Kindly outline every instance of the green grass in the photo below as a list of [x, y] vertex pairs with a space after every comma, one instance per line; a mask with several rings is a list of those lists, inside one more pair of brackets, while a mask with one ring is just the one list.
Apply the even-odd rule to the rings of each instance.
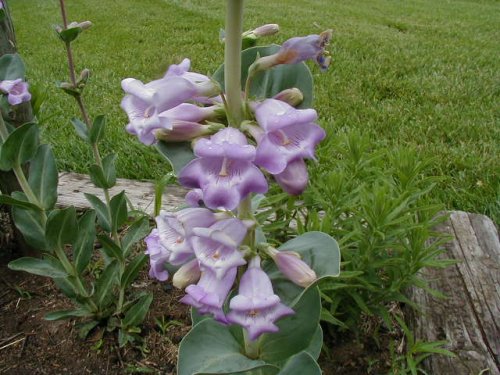
[[[331, 26], [335, 31], [332, 48], [334, 63], [326, 75], [313, 70], [316, 85], [315, 106], [331, 141], [341, 132], [359, 131], [370, 138], [374, 148], [395, 149], [400, 146], [418, 149], [423, 157], [434, 156], [435, 160], [429, 173], [443, 177], [435, 195], [450, 208], [485, 213], [498, 221], [500, 192], [499, 171], [500, 128], [498, 119], [500, 78], [499, 45], [500, 3], [493, 1], [448, 1], [420, 0], [409, 2], [390, 0], [359, 1], [319, 0], [272, 1], [247, 0], [245, 24], [248, 28], [271, 22], [280, 24], [282, 32], [273, 41], [280, 43], [290, 37], [315, 33]], [[126, 119], [119, 106], [122, 95], [119, 81], [129, 76], [147, 81], [159, 77], [169, 64], [179, 62], [184, 56], [192, 59], [194, 69], [203, 73], [213, 72], [221, 61], [223, 48], [218, 41], [218, 33], [223, 24], [225, 3], [221, 0], [68, 0], [68, 13], [71, 20], [92, 20], [95, 26], [74, 44], [78, 68], [88, 67], [94, 72], [86, 100], [93, 115], [108, 114], [109, 126], [104, 150], [118, 152], [118, 172], [121, 177], [153, 179], [163, 174], [167, 167], [155, 151], [140, 144], [123, 130]], [[62, 169], [85, 172], [89, 162], [90, 151], [75, 136], [69, 121], [77, 112], [72, 100], [54, 87], [54, 82], [67, 79], [64, 51], [51, 26], [61, 22], [56, 0], [9, 0], [20, 50], [27, 63], [30, 82], [48, 94], [41, 119], [44, 123], [44, 139], [53, 143]], [[319, 155], [322, 163], [333, 165], [337, 162], [325, 142]]]

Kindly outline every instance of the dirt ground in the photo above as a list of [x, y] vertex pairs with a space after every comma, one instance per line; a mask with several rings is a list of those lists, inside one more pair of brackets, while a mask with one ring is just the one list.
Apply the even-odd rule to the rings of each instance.
[[[51, 279], [9, 270], [6, 265], [13, 257], [0, 251], [0, 374], [24, 375], [41, 374], [121, 374], [136, 373], [175, 374], [178, 345], [190, 328], [189, 309], [178, 301], [182, 294], [168, 283], [160, 283], [149, 278], [145, 269], [134, 284], [134, 288], [153, 292], [154, 299], [142, 330], [143, 346], [119, 348], [116, 336], [100, 328], [94, 329], [86, 340], [78, 338], [78, 320], [46, 321], [42, 316], [51, 311], [71, 308], [69, 301], [58, 290]], [[388, 374], [390, 361], [387, 349], [390, 335], [379, 335], [379, 347], [369, 335], [356, 339], [349, 334], [338, 334], [333, 337], [326, 333], [320, 365], [325, 375]], [[159, 320], [169, 324], [158, 324]]]

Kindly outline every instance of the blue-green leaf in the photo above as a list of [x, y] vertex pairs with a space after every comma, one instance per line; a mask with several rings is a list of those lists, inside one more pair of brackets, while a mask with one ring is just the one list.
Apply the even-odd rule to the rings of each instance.
[[101, 244], [102, 244], [104, 253], [110, 258], [114, 258], [123, 261], [124, 259], [123, 253], [121, 248], [109, 237], [108, 236], [103, 234], [104, 235], [98, 235], [97, 237]]
[[86, 198], [95, 210], [97, 215], [99, 225], [107, 232], [111, 232], [111, 219], [107, 208], [105, 204], [96, 196], [92, 194], [88, 193], [84, 193]]
[[9, 268], [16, 271], [23, 271], [38, 275], [43, 276], [54, 278], [58, 278], [67, 276], [67, 274], [61, 265], [54, 261], [50, 261], [46, 259], [42, 259], [29, 257], [23, 257], [10, 262], [8, 265]]
[[148, 260], [148, 257], [144, 254], [139, 254], [127, 265], [121, 279], [121, 287], [125, 289], [135, 280], [140, 271]]
[[77, 235], [78, 228], [75, 208], [72, 206], [65, 209], [57, 209], [50, 212], [47, 221], [45, 233], [47, 244], [52, 250], [58, 248], [60, 249], [64, 248], [64, 245], [72, 243]]
[[[337, 242], [331, 237], [323, 232], [308, 232], [289, 241], [278, 248], [279, 251], [293, 251], [298, 253], [304, 262], [308, 264], [315, 272], [318, 277], [316, 282], [311, 286], [314, 286], [325, 279], [338, 276], [340, 272], [340, 251]], [[275, 291], [286, 304], [292, 304], [304, 293], [304, 289], [290, 282], [278, 269], [273, 261], [269, 261], [264, 264], [264, 268], [272, 280]]]
[[55, 159], [51, 147], [45, 144], [39, 146], [38, 150], [30, 164], [28, 181], [31, 188], [41, 205], [45, 210], [49, 210], [53, 208], [57, 201], [58, 172]]
[[96, 235], [96, 230], [95, 226], [96, 214], [94, 210], [87, 210], [78, 221], [78, 234], [73, 245], [73, 260], [78, 274], [83, 272], [89, 263], [93, 252]]
[[84, 141], [88, 142], [89, 140], [88, 130], [86, 124], [79, 119], [75, 117], [71, 118], [71, 122], [73, 125], [78, 136], [84, 140]]
[[133, 306], [128, 309], [122, 321], [122, 328], [126, 328], [136, 326], [142, 323], [149, 309], [149, 307], [153, 299], [153, 293], [148, 293], [140, 298]]
[[0, 81], [7, 80], [24, 79], [25, 73], [25, 67], [23, 62], [20, 56], [16, 53], [17, 54], [6, 54], [0, 57]]
[[161, 141], [157, 142], [156, 147], [160, 154], [165, 157], [170, 164], [176, 176], [177, 176], [182, 168], [192, 160], [195, 158], [191, 146], [191, 142], [168, 143]]
[[93, 123], [92, 128], [89, 133], [89, 140], [92, 144], [97, 143], [101, 140], [104, 135], [105, 126], [106, 124], [106, 120], [104, 115], [100, 115], [95, 118]]
[[[45, 240], [45, 228], [44, 213], [38, 209], [24, 208], [13, 206], [12, 211], [15, 226], [22, 234], [27, 243], [39, 250], [50, 250]], [[13, 192], [12, 195], [15, 200], [27, 200], [23, 193], [17, 192]]]
[[126, 234], [123, 236], [122, 243], [122, 247], [125, 255], [127, 255], [130, 250], [132, 245], [143, 239], [150, 231], [149, 218], [145, 216], [143, 216], [132, 223], [128, 229]]
[[127, 202], [125, 194], [125, 191], [123, 191], [113, 197], [110, 202], [111, 216], [112, 230], [117, 231], [125, 222], [128, 218]]
[[192, 330], [185, 336], [181, 342], [179, 350], [178, 369], [178, 375], [215, 374], [234, 374], [255, 369], [276, 369], [275, 373], [278, 372], [276, 367], [268, 364], [261, 360], [252, 360], [241, 353], [243, 349], [241, 344], [233, 335], [229, 327], [220, 324], [212, 319], [205, 319], [192, 328]]
[[[301, 108], [309, 108], [312, 106], [313, 94], [313, 81], [311, 73], [309, 69], [305, 63], [297, 64], [285, 64], [276, 66], [273, 68], [256, 74], [252, 81], [250, 92], [250, 96], [259, 99], [270, 98], [287, 88], [299, 88], [303, 94], [304, 98], [303, 102], [298, 106]], [[242, 73], [241, 86], [245, 87], [249, 67], [256, 59], [258, 55], [262, 57], [274, 54], [281, 48], [277, 45], [252, 47], [242, 52]], [[213, 78], [220, 83], [221, 87], [224, 87], [224, 65], [221, 65], [214, 74]]]
[[16, 165], [21, 165], [32, 158], [37, 151], [39, 143], [39, 131], [37, 126], [33, 123], [27, 123], [17, 128], [10, 134], [1, 147], [0, 160], [0, 169], [6, 171], [11, 169]]
[[322, 375], [321, 369], [313, 357], [307, 352], [303, 351], [295, 355], [288, 360], [282, 370], [277, 374], [280, 375]]
[[16, 199], [16, 198], [5, 195], [0, 194], [0, 204], [10, 205], [15, 206], [22, 208], [31, 209], [39, 211], [41, 211], [41, 208], [36, 205], [24, 200]]
[[83, 309], [77, 309], [75, 310], [61, 310], [48, 313], [44, 316], [44, 320], [52, 321], [71, 318], [72, 317], [88, 317], [93, 315], [90, 311]]
[[318, 328], [321, 306], [321, 302], [318, 287], [309, 287], [294, 307], [295, 314], [279, 320], [276, 324], [279, 328], [279, 332], [270, 334], [263, 335], [260, 341], [260, 358], [265, 361], [271, 363], [279, 363], [293, 355], [308, 348]]
[[96, 285], [95, 296], [94, 294], [95, 301], [98, 307], [102, 309], [109, 303], [113, 294], [113, 290], [115, 286], [117, 281], [117, 277], [119, 269], [119, 265], [118, 261], [114, 260], [104, 269], [97, 281]]

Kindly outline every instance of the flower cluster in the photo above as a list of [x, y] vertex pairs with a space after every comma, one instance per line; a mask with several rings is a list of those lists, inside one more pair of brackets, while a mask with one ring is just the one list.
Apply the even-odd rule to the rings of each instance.
[[[170, 66], [164, 77], [145, 84], [131, 77], [122, 81], [122, 87], [126, 94], [121, 104], [129, 119], [126, 131], [137, 136], [141, 142], [150, 145], [160, 140], [168, 142], [191, 141], [194, 157], [178, 174], [179, 183], [190, 190], [185, 199], [190, 207], [174, 212], [161, 212], [156, 219], [157, 226], [146, 239], [147, 251], [150, 257], [150, 276], [164, 282], [170, 276], [165, 264], [170, 264], [169, 270], [176, 270], [173, 276], [173, 284], [187, 292], [181, 301], [194, 307], [200, 314], [210, 314], [222, 324], [238, 324], [245, 328], [250, 340], [256, 340], [262, 333], [277, 332], [276, 320], [294, 313], [274, 292], [270, 277], [261, 269], [261, 257], [274, 261], [285, 277], [300, 286], [307, 287], [316, 280], [316, 274], [295, 252], [280, 251], [268, 246], [255, 246], [254, 240], [256, 223], [251, 213], [241, 214], [242, 201], [249, 199], [252, 193], [266, 194], [268, 187], [267, 176], [272, 176], [285, 192], [294, 195], [301, 194], [307, 186], [308, 177], [305, 159], [315, 159], [315, 148], [325, 137], [325, 131], [316, 123], [317, 115], [316, 110], [294, 108], [302, 101], [302, 93], [297, 88], [290, 88], [272, 98], [247, 103], [246, 119], [239, 129], [226, 122], [223, 94], [218, 86], [206, 76], [188, 71], [191, 63], [186, 58], [181, 64]], [[320, 35], [289, 39], [277, 54], [257, 59], [258, 69], [269, 69], [278, 64], [292, 64], [311, 59], [326, 67], [324, 49], [332, 34], [328, 31]], [[277, 25], [268, 25], [263, 30], [255, 29], [255, 34], [277, 32]], [[227, 302], [228, 296], [236, 285], [239, 291]]]

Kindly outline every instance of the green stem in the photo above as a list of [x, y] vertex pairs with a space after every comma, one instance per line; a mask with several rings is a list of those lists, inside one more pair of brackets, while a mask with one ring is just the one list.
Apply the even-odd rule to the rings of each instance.
[[227, 0], [226, 27], [225, 50], [225, 67], [224, 71], [225, 89], [227, 105], [227, 113], [230, 126], [238, 128], [243, 120], [243, 104], [241, 96], [241, 54], [242, 38], [241, 40], [243, 17], [243, 6], [244, 0]]
[[259, 356], [259, 340], [255, 340], [253, 341], [249, 339], [248, 334], [246, 330], [243, 330], [244, 340], [245, 350], [245, 354], [248, 358], [253, 359], [257, 359]]
[[[77, 85], [76, 76], [76, 71], [72, 52], [71, 43], [65, 43], [69, 71], [71, 83], [75, 89]], [[92, 123], [85, 106], [81, 94], [78, 94], [75, 98], [89, 133], [92, 128]], [[96, 163], [101, 169], [103, 166], [97, 143], [93, 143], [91, 146]], [[109, 189], [103, 188], [104, 197], [105, 197], [107, 211], [110, 218], [112, 217], [110, 202], [110, 196]], [[64, 28], [66, 29], [68, 24], [64, 0], [60, 0], [60, 7]], [[114, 241], [120, 246], [120, 239], [116, 230], [112, 234]]]

